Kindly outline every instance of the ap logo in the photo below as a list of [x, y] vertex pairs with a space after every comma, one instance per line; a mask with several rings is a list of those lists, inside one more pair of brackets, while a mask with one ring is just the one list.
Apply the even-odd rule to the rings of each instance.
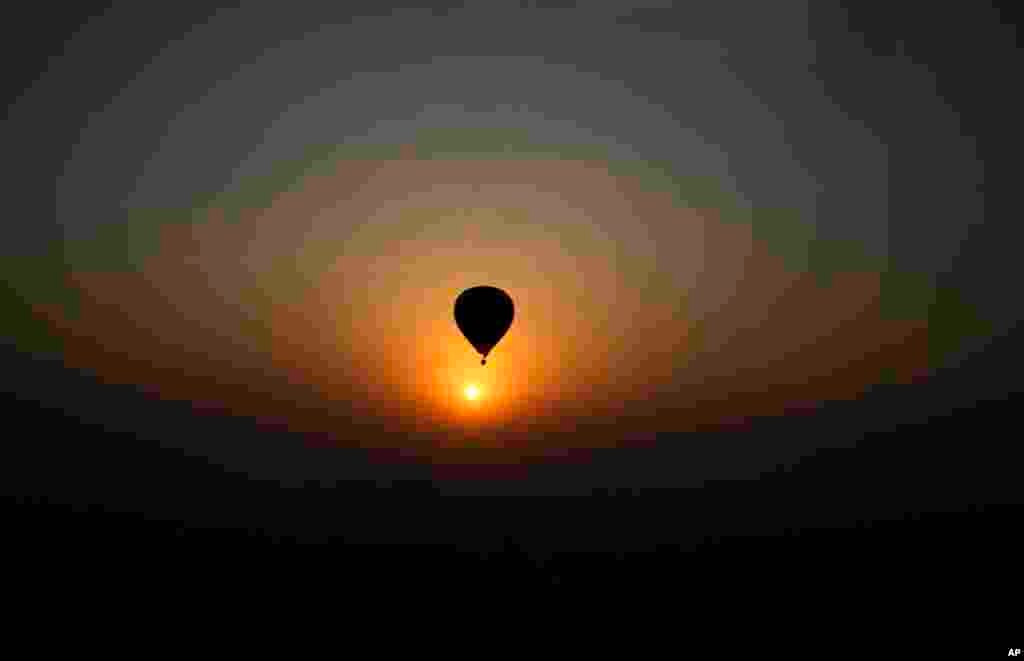
[[1021, 653], [1021, 649], [1019, 648], [1010, 648], [1008, 652], [1008, 656], [1016, 657], [1020, 655]]

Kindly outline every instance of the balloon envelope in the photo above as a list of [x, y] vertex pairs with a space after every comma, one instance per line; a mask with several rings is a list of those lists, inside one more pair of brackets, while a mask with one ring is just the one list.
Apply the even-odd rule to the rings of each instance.
[[480, 364], [485, 364], [487, 355], [507, 332], [514, 318], [514, 305], [510, 296], [502, 290], [491, 286], [478, 286], [463, 291], [455, 300], [454, 315], [457, 326], [469, 342], [483, 357]]

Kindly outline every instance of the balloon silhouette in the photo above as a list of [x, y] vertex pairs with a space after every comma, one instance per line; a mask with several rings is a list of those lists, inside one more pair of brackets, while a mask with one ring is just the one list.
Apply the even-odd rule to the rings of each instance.
[[477, 286], [464, 291], [457, 297], [454, 307], [454, 315], [457, 326], [469, 342], [482, 356], [481, 365], [486, 364], [487, 355], [507, 332], [514, 318], [514, 305], [510, 296], [502, 290], [492, 286]]

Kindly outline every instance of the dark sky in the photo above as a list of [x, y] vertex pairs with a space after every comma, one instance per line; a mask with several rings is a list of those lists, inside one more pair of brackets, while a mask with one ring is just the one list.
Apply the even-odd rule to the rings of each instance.
[[[927, 20], [900, 10], [851, 11], [830, 3], [728, 1], [715, 3], [597, 2], [585, 9], [491, 1], [444, 9], [396, 9], [384, 3], [246, 3], [244, 10], [123, 5], [55, 18], [24, 14], [6, 30], [39, 34], [30, 45], [4, 45], [9, 93], [3, 129], [8, 202], [3, 229], [6, 406], [11, 409], [7, 490], [19, 521], [56, 530], [90, 526], [110, 535], [226, 535], [397, 542], [464, 542], [556, 548], [679, 546], [834, 526], [872, 542], [862, 523], [899, 519], [917, 536], [906, 516], [1021, 501], [994, 430], [1011, 412], [1018, 381], [1012, 354], [1021, 280], [1002, 165], [1020, 143], [1012, 95], [1014, 32], [984, 4], [931, 10]], [[501, 286], [517, 301], [517, 320], [484, 369], [451, 321], [457, 293], [477, 283]], [[460, 396], [470, 382], [484, 391], [476, 404]], [[686, 511], [685, 531], [665, 519]]]

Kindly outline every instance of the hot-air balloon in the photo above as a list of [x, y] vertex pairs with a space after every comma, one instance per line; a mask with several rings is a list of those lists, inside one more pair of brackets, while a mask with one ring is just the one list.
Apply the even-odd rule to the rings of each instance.
[[514, 317], [514, 305], [512, 299], [504, 290], [491, 286], [476, 286], [463, 291], [456, 299], [454, 307], [454, 315], [457, 326], [466, 338], [481, 356], [481, 365], [485, 365], [488, 355], [509, 329]]

